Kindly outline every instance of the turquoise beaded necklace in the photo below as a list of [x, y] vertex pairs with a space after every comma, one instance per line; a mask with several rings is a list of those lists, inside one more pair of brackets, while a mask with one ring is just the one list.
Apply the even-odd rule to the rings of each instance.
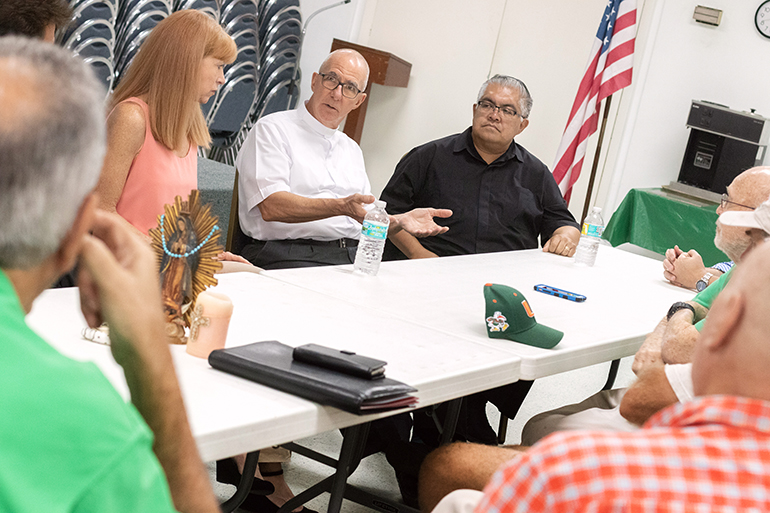
[[192, 250], [187, 252], [183, 254], [176, 254], [171, 252], [167, 247], [165, 236], [165, 232], [164, 225], [165, 214], [163, 214], [160, 221], [162, 244], [164, 253], [171, 257], [176, 258], [185, 258], [190, 256], [196, 253], [208, 242], [215, 232], [219, 229], [218, 225], [214, 225], [205, 239]]

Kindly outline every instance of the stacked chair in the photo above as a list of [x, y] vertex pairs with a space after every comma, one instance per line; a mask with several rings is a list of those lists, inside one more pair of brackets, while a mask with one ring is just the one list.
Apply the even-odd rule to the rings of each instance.
[[155, 26], [172, 12], [171, 0], [121, 0], [116, 25], [115, 78], [115, 86], [118, 83], [127, 70], [137, 53], [141, 45]]
[[275, 112], [295, 108], [299, 95], [300, 70], [298, 64], [302, 42], [303, 30], [301, 15], [299, 7], [299, 0], [261, 0], [263, 16], [260, 25], [260, 38], [262, 51], [260, 57], [261, 80], [255, 120], [262, 116]]
[[218, 22], [220, 18], [220, 0], [175, 0], [173, 7], [174, 11], [190, 9], [194, 9], [199, 10], [209, 15]]
[[260, 117], [275, 112], [295, 108], [299, 97], [300, 72], [298, 65], [302, 42], [303, 29], [299, 0], [69, 0], [74, 13], [73, 21], [57, 34], [57, 42], [80, 56], [93, 67], [109, 94], [123, 77], [142, 44], [155, 26], [174, 11], [185, 9], [197, 9], [209, 15], [221, 25], [235, 40], [238, 50], [236, 61], [225, 69], [225, 84], [202, 108], [214, 142], [208, 157], [232, 165], [249, 130]]
[[117, 0], [76, 0], [71, 3], [74, 14], [71, 23], [57, 34], [57, 42], [74, 53], [81, 56], [86, 62], [90, 64], [108, 92], [112, 89], [114, 78], [114, 53], [116, 36], [114, 28], [117, 16]]
[[[298, 0], [224, 0], [222, 10], [221, 24], [237, 42], [240, 56], [228, 71], [238, 68], [240, 74], [245, 68], [240, 68], [248, 58], [255, 58], [257, 80], [251, 106], [239, 129], [235, 132], [229, 129], [235, 125], [235, 119], [229, 119], [230, 127], [225, 127], [224, 121], [231, 116], [223, 113], [221, 104], [228, 95], [242, 96], [247, 85], [236, 84], [242, 91], [234, 94], [228, 87], [228, 82], [238, 80], [239, 75], [235, 74], [230, 78], [226, 76], [226, 81], [209, 112], [208, 119], [214, 142], [209, 158], [233, 165], [238, 152], [250, 129], [259, 118], [270, 113], [295, 108], [298, 100], [300, 76], [298, 62], [302, 40], [302, 23]], [[253, 5], [259, 15], [252, 18], [243, 3]], [[227, 9], [238, 15], [225, 17]]]

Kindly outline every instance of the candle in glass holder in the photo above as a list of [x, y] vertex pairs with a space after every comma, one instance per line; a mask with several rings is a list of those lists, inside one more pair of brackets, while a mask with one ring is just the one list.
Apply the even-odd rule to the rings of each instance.
[[199, 293], [191, 318], [190, 334], [186, 349], [188, 353], [194, 356], [206, 359], [213, 350], [224, 348], [229, 324], [233, 309], [233, 304], [229, 297], [220, 293], [207, 290]]

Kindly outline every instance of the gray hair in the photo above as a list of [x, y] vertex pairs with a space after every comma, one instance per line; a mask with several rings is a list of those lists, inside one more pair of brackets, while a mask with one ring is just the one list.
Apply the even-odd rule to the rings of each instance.
[[525, 84], [520, 80], [510, 76], [497, 74], [483, 83], [477, 97], [477, 102], [481, 100], [489, 85], [494, 84], [514, 89], [519, 93], [519, 109], [521, 117], [525, 119], [529, 117], [533, 104], [532, 98]]
[[0, 38], [0, 133], [0, 216], [3, 226], [0, 230], [0, 268], [27, 268], [37, 265], [55, 252], [74, 222], [83, 200], [95, 186], [100, 173], [105, 150], [104, 102], [105, 92], [86, 63], [65, 50], [37, 40], [10, 36]]

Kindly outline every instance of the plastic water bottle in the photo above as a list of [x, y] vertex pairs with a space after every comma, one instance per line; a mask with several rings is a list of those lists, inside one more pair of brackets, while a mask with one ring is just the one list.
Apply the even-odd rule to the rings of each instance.
[[386, 205], [385, 201], [378, 200], [374, 202], [374, 208], [368, 212], [364, 219], [362, 227], [362, 232], [358, 247], [354, 264], [354, 270], [366, 274], [373, 276], [377, 274], [383, 254], [389, 225], [389, 217], [385, 209]]
[[592, 211], [585, 219], [582, 227], [580, 240], [574, 258], [574, 263], [589, 266], [593, 266], [595, 262], [602, 235], [604, 228], [604, 221], [601, 215], [601, 207], [593, 207]]

